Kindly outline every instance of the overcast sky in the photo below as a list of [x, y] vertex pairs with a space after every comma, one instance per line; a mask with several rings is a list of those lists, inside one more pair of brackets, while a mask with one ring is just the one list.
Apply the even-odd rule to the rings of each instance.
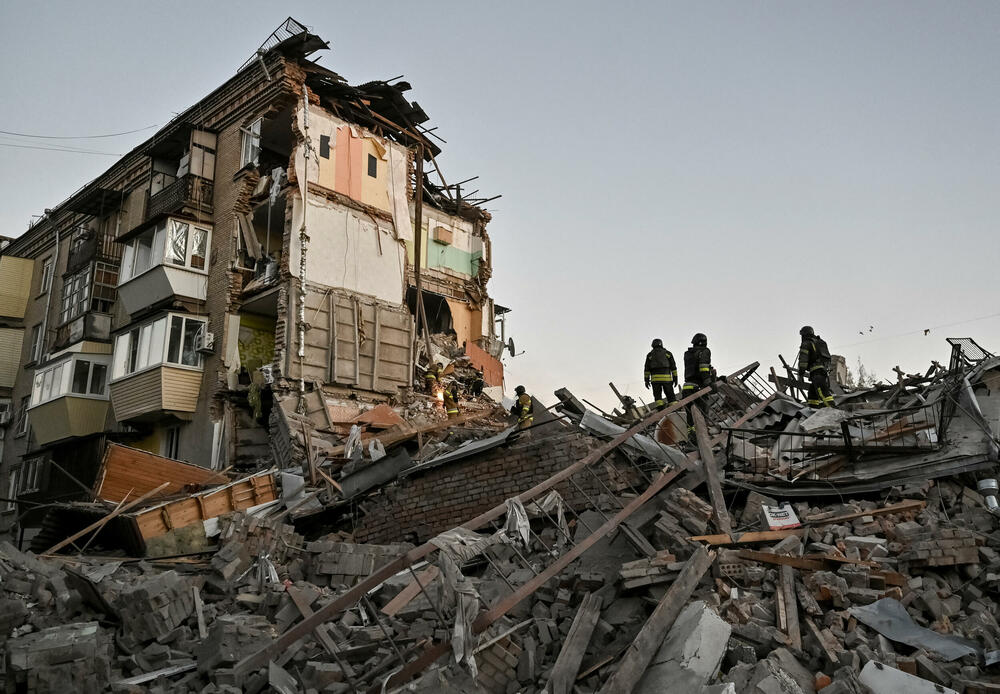
[[[644, 398], [642, 363], [652, 338], [661, 337], [679, 360], [695, 331], [707, 332], [717, 368], [725, 374], [757, 359], [766, 367], [796, 355], [799, 326], [811, 323], [835, 351], [887, 378], [895, 364], [912, 373], [948, 357], [947, 336], [974, 336], [989, 350], [1000, 351], [998, 208], [1000, 204], [1000, 2], [688, 2], [610, 3], [330, 2], [5, 2], [0, 5], [0, 130], [52, 136], [99, 135], [161, 124], [224, 82], [289, 13], [332, 44], [320, 62], [355, 83], [405, 74], [419, 102], [447, 141], [441, 167], [451, 181], [478, 175], [482, 193], [504, 195], [491, 204], [495, 301], [511, 308], [509, 331], [524, 354], [506, 360], [509, 387], [521, 382], [547, 403], [560, 385], [606, 408], [616, 402], [606, 383]], [[123, 154], [154, 131], [120, 137], [88, 140], [32, 140], [0, 134], [0, 234], [19, 236], [32, 216], [56, 204], [113, 163], [116, 157], [7, 146], [71, 147]]]

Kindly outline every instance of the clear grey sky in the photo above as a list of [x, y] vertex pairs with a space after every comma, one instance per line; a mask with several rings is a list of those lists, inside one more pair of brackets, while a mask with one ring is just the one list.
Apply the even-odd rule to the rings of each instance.
[[[562, 384], [604, 407], [614, 403], [607, 381], [645, 398], [640, 369], [651, 338], [660, 336], [679, 359], [694, 332], [707, 332], [720, 373], [759, 359], [765, 367], [796, 354], [799, 326], [810, 322], [835, 350], [890, 378], [894, 364], [914, 373], [947, 356], [946, 336], [973, 336], [1000, 352], [998, 212], [1000, 208], [1000, 2], [944, 2], [502, 2], [312, 2], [7, 2], [0, 6], [2, 78], [0, 130], [69, 136], [111, 133], [162, 123], [227, 79], [289, 13], [332, 43], [320, 62], [355, 83], [405, 74], [447, 144], [441, 166], [451, 180], [477, 175], [483, 193], [504, 195], [491, 205], [495, 261], [492, 295], [513, 310], [509, 327], [523, 355], [506, 361], [510, 384], [523, 383], [547, 403]], [[0, 234], [22, 234], [30, 216], [62, 200], [113, 162], [115, 157], [4, 147], [0, 147]], [[64, 145], [123, 154], [152, 131], [115, 139], [31, 142], [0, 134], [0, 144]]]

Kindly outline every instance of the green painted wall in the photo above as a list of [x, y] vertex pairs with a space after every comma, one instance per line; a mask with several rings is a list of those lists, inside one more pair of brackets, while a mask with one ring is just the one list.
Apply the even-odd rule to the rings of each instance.
[[[428, 243], [426, 230], [424, 230], [422, 253], [424, 257], [421, 267], [432, 269], [442, 268], [475, 277], [479, 271], [479, 264], [482, 258], [482, 251], [472, 253], [458, 249], [453, 246], [432, 241]], [[406, 247], [408, 262], [414, 263], [414, 246], [413, 242], [407, 242]]]

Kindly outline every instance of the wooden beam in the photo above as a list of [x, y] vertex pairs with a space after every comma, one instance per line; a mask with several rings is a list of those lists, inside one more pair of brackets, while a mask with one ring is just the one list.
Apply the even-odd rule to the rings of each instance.
[[581, 602], [551, 673], [547, 689], [550, 694], [571, 694], [581, 664], [600, 615], [602, 603], [602, 598], [588, 592]]
[[43, 553], [44, 555], [53, 554], [62, 549], [89, 532], [94, 530], [98, 530], [111, 520], [116, 517], [145, 501], [149, 498], [157, 494], [170, 485], [170, 482], [164, 482], [159, 486], [147, 492], [135, 500], [124, 505], [120, 505], [107, 515], [77, 532], [53, 546]]
[[706, 481], [713, 510], [714, 521], [721, 533], [729, 535], [732, 531], [732, 526], [725, 500], [722, 491], [719, 474], [708, 433], [707, 426], [703, 415], [698, 407], [692, 407], [691, 412], [695, 427], [699, 453], [702, 460]]
[[381, 609], [382, 613], [388, 616], [393, 617], [416, 597], [416, 595], [439, 575], [439, 570], [437, 566], [431, 565], [419, 574], [391, 600]]
[[749, 544], [764, 542], [777, 542], [791, 536], [803, 537], [807, 530], [801, 528], [772, 531], [746, 532], [742, 533], [705, 535], [688, 537], [689, 541], [704, 542], [712, 546], [724, 545]]
[[839, 666], [840, 662], [836, 654], [832, 649], [825, 637], [815, 623], [810, 617], [806, 616], [804, 620], [809, 628], [813, 636], [821, 647], [829, 661], [835, 666]]
[[619, 667], [600, 690], [600, 694], [630, 694], [634, 689], [645, 672], [670, 628], [674, 623], [700, 580], [714, 560], [715, 553], [699, 547], [687, 562], [678, 578], [670, 587], [642, 628], [620, 662]]
[[904, 501], [877, 509], [857, 512], [835, 516], [823, 517], [818, 516], [807, 517], [803, 519], [804, 523], [811, 526], [819, 526], [833, 524], [837, 524], [868, 515], [873, 516], [898, 513], [917, 512], [921, 510], [926, 506], [926, 502], [921, 500], [904, 500]]
[[784, 599], [786, 622], [786, 631], [788, 635], [791, 647], [797, 652], [802, 651], [802, 645], [795, 585], [795, 568], [784, 564], [780, 570], [780, 591]]
[[[354, 605], [371, 590], [380, 585], [387, 579], [438, 549], [433, 543], [427, 542], [386, 564], [299, 623], [291, 627], [269, 645], [246, 657], [234, 666], [235, 671], [245, 673], [263, 666], [275, 655], [285, 650], [311, 632], [314, 627], [327, 621], [344, 610]], [[625, 442], [659, 420], [710, 392], [710, 388], [704, 388], [672, 404], [662, 411], [652, 413], [624, 432], [590, 452], [587, 456], [517, 496], [522, 503], [526, 503], [547, 492], [566, 479], [598, 461]], [[464, 523], [461, 527], [471, 530], [476, 530], [507, 513], [506, 501]], [[657, 492], [677, 475], [677, 470], [660, 477], [661, 485], [654, 483]]]

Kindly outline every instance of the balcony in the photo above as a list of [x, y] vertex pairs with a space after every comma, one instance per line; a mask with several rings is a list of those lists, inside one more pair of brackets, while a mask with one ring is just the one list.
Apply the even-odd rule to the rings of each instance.
[[124, 308], [130, 315], [174, 297], [197, 302], [205, 302], [207, 295], [207, 277], [205, 273], [185, 268], [168, 265], [159, 265], [118, 287], [118, 296]]
[[109, 404], [106, 399], [75, 395], [65, 395], [30, 409], [30, 420], [38, 445], [45, 445], [68, 438], [81, 437], [104, 431]]
[[202, 378], [202, 370], [163, 364], [114, 381], [110, 384], [111, 402], [116, 421], [130, 423], [155, 421], [170, 415], [183, 419], [192, 419], [198, 403]]
[[213, 202], [214, 185], [212, 181], [193, 174], [188, 174], [181, 177], [149, 197], [147, 201], [144, 222], [166, 215], [178, 213], [187, 213], [193, 216], [195, 212], [211, 214]]
[[148, 228], [128, 241], [125, 246], [119, 278], [118, 297], [126, 311], [131, 315], [145, 309], [174, 298], [195, 302], [205, 302], [207, 295], [208, 277], [206, 267], [207, 254], [210, 247], [211, 226], [196, 224], [180, 218], [169, 217]]
[[99, 342], [109, 342], [111, 338], [112, 315], [103, 313], [89, 312], [57, 328], [55, 340], [51, 348], [55, 351], [83, 340]]

